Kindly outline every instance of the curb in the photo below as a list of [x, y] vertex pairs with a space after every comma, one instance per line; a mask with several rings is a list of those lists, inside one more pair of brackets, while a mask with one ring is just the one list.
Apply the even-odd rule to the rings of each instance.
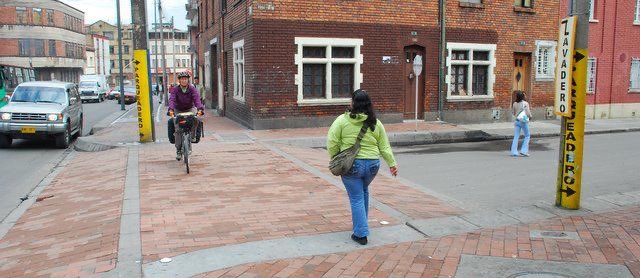
[[104, 129], [108, 128], [114, 122], [134, 108], [136, 106], [132, 106], [127, 109], [123, 111], [121, 110], [114, 112], [97, 123], [92, 127], [90, 131], [88, 136], [82, 137], [78, 137], [73, 147], [75, 151], [86, 152], [99, 152], [115, 148], [118, 146], [114, 146], [97, 142], [91, 136], [99, 132]]

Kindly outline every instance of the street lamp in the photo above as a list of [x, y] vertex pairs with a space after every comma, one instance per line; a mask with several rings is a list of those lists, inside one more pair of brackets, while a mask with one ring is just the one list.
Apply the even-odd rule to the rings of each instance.
[[421, 75], [422, 71], [423, 64], [422, 61], [422, 56], [420, 55], [416, 55], [413, 62], [413, 69], [415, 76], [416, 91], [415, 94], [415, 112], [416, 132], [417, 130], [418, 110], [418, 97], [419, 91], [418, 93], [419, 81], [419, 76]]

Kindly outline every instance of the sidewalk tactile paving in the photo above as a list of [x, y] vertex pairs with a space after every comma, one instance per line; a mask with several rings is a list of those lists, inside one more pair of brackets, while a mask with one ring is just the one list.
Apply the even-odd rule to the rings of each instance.
[[[0, 240], [0, 277], [49, 276], [85, 276], [114, 269], [117, 255], [123, 188], [126, 169], [127, 149], [117, 149], [98, 153], [78, 153], [42, 193], [40, 196], [54, 196], [35, 203], [26, 211], [5, 237]], [[98, 157], [100, 162], [96, 164]]]
[[[259, 144], [230, 144], [213, 143], [194, 145], [191, 167], [191, 174], [187, 175], [183, 163], [174, 160], [175, 149], [171, 144], [141, 146], [140, 159], [141, 216], [142, 248], [145, 262], [207, 248], [253, 241], [351, 230], [351, 216], [347, 196], [345, 192], [321, 179], [310, 175], [304, 170]], [[374, 209], [370, 210], [370, 219], [391, 219], [380, 211]], [[371, 227], [380, 227], [378, 222], [370, 222]], [[392, 225], [398, 221], [388, 220]]]

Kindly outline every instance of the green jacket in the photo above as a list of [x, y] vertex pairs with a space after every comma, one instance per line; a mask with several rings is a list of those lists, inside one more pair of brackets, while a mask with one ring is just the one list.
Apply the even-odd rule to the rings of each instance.
[[[338, 116], [331, 126], [328, 133], [327, 140], [327, 148], [330, 158], [331, 158], [341, 151], [346, 149], [354, 145], [357, 137], [361, 129], [364, 121], [369, 117], [364, 114], [357, 114], [355, 119], [350, 117], [350, 112], [346, 112], [345, 114]], [[377, 119], [375, 131], [368, 128], [361, 141], [361, 147], [356, 159], [379, 159], [381, 155], [390, 168], [397, 165], [390, 146], [386, 132], [382, 123]]]

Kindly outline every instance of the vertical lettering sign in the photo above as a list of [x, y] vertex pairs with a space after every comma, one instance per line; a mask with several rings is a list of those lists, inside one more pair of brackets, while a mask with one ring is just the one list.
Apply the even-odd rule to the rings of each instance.
[[138, 123], [140, 142], [153, 142], [152, 127], [152, 115], [150, 106], [149, 79], [147, 57], [147, 50], [143, 49], [136, 49], [134, 52], [134, 67], [135, 73], [136, 93], [137, 107]]
[[586, 99], [586, 92], [587, 58], [588, 54], [587, 49], [576, 49], [574, 57], [575, 67], [572, 71], [572, 78], [573, 86], [571, 92], [571, 116], [566, 118], [564, 128], [563, 141], [561, 153], [562, 155], [560, 163], [560, 180], [557, 194], [560, 201], [560, 206], [571, 209], [578, 209], [580, 202], [581, 180], [583, 160]]
[[561, 21], [559, 31], [558, 56], [556, 74], [556, 89], [554, 109], [555, 114], [567, 117], [571, 115], [570, 99], [571, 97], [570, 93], [572, 85], [571, 80], [571, 76], [573, 68], [573, 56], [575, 44], [576, 25], [577, 21], [575, 15], [564, 19]]

